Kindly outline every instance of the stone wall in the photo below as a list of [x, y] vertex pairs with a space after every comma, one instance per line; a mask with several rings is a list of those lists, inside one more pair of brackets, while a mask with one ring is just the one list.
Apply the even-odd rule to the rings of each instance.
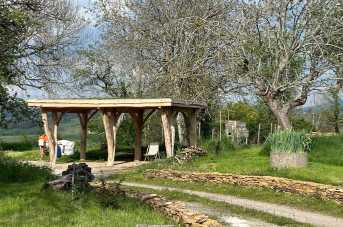
[[147, 178], [166, 178], [174, 181], [191, 182], [209, 182], [219, 184], [223, 184], [238, 185], [246, 187], [260, 187], [289, 193], [309, 195], [316, 198], [320, 198], [324, 200], [332, 200], [338, 203], [343, 203], [343, 187], [322, 184], [311, 182], [267, 176], [249, 176], [211, 172], [204, 173], [184, 171], [166, 169], [162, 170], [152, 169], [146, 169], [143, 174]]
[[[172, 218], [183, 226], [190, 227], [224, 227], [223, 225], [214, 220], [209, 219], [208, 217], [196, 211], [186, 208], [185, 204], [179, 201], [168, 199], [163, 196], [155, 194], [149, 193], [145, 193], [130, 189], [120, 188], [121, 191], [125, 196], [133, 198], [138, 198], [143, 203], [148, 205], [154, 209], [154, 210], [162, 212], [165, 215]], [[100, 188], [102, 184], [94, 184], [93, 182], [92, 186], [96, 188]], [[106, 188], [115, 190], [115, 187], [107, 185]]]

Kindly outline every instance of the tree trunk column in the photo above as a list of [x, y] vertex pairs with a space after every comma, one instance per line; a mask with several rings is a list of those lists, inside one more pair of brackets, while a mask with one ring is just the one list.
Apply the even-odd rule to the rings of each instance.
[[53, 137], [49, 128], [48, 117], [47, 113], [47, 109], [46, 108], [42, 108], [42, 118], [44, 125], [45, 134], [47, 135], [48, 139], [49, 148], [50, 162], [50, 166], [56, 164], [56, 159], [53, 158], [56, 156], [55, 151], [54, 141], [54, 137]]
[[134, 161], [140, 161], [141, 159], [141, 140], [142, 136], [143, 122], [144, 124], [143, 118], [144, 110], [140, 109], [138, 112], [138, 113], [135, 123], [136, 121], [136, 129], [135, 146], [135, 154]]
[[112, 133], [113, 141], [113, 153], [109, 153], [108, 160], [112, 163], [111, 165], [115, 164], [114, 163], [115, 158], [116, 144], [116, 136], [117, 130], [119, 126], [120, 125], [117, 125], [119, 119], [121, 115], [121, 113], [116, 114], [116, 109], [113, 109], [111, 113], [110, 120], [110, 124]]
[[52, 130], [53, 134], [53, 145], [55, 149], [55, 153], [53, 157], [53, 163], [56, 164], [57, 156], [57, 152], [58, 150], [57, 145], [58, 147], [57, 143], [58, 139], [57, 140], [58, 128], [58, 119], [56, 110], [55, 109], [52, 113], [52, 122], [53, 126]]
[[196, 109], [192, 109], [190, 113], [189, 114], [189, 119], [190, 135], [189, 133], [190, 139], [190, 146], [196, 146]]
[[162, 111], [161, 115], [164, 132], [165, 144], [167, 156], [168, 158], [173, 156], [174, 145], [175, 137], [175, 117], [174, 112], [172, 109], [168, 108], [165, 108], [160, 111]]
[[109, 118], [106, 111], [103, 109], [101, 109], [103, 122], [105, 130], [106, 137], [108, 150], [108, 166], [112, 166], [114, 163], [114, 159], [111, 157], [114, 157], [114, 145], [113, 136], [109, 121]]
[[80, 152], [80, 160], [84, 161], [85, 159], [86, 161], [86, 146], [87, 138], [86, 140], [87, 134], [87, 124], [88, 112], [86, 111], [82, 113], [81, 112], [81, 117], [79, 114], [79, 118], [81, 127], [81, 135]]

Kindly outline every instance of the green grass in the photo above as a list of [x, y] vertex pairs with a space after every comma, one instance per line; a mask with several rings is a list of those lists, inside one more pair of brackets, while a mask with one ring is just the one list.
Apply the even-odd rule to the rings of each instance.
[[230, 151], [218, 156], [212, 153], [205, 157], [198, 158], [194, 161], [190, 163], [185, 163], [177, 165], [173, 165], [171, 161], [153, 162], [141, 168], [160, 169], [168, 168], [182, 170], [204, 172], [212, 172], [229, 173], [245, 175], [263, 175], [288, 178], [299, 180], [311, 181], [319, 183], [337, 185], [343, 185], [343, 167], [314, 162], [309, 162], [309, 167], [304, 169], [294, 168], [276, 171], [270, 168], [269, 157], [259, 155], [262, 146], [251, 146], [251, 148], [242, 150]]
[[0, 184], [0, 226], [117, 226], [130, 227], [143, 223], [159, 225], [168, 224], [174, 224], [174, 222], [165, 217], [161, 214], [154, 211], [146, 205], [140, 203], [138, 199], [119, 197], [119, 204], [123, 207], [116, 210], [106, 209], [100, 206], [98, 201], [95, 195], [91, 193], [86, 194], [73, 198], [70, 192], [41, 191], [42, 183], [30, 183], [21, 184]]
[[51, 172], [48, 168], [42, 168], [25, 163], [19, 162], [8, 157], [2, 152], [0, 152], [0, 218], [0, 226], [110, 226], [114, 225], [131, 227], [141, 223], [156, 224], [173, 224], [175, 223], [161, 214], [154, 211], [146, 205], [140, 203], [138, 199], [118, 197], [120, 209], [106, 209], [101, 206], [99, 199], [94, 193], [79, 193], [73, 196], [70, 192], [50, 191], [52, 190], [42, 191], [43, 184], [53, 179]]
[[170, 199], [188, 202], [198, 203], [204, 206], [214, 210], [220, 213], [232, 213], [236, 216], [240, 216], [244, 218], [251, 218], [260, 220], [269, 223], [273, 223], [283, 227], [285, 225], [290, 226], [311, 226], [313, 225], [297, 222], [288, 218], [281, 217], [271, 214], [263, 212], [245, 208], [237, 205], [233, 205], [225, 202], [211, 200], [206, 198], [203, 198], [198, 196], [176, 191], [164, 190], [156, 190], [137, 187], [132, 187], [124, 186], [132, 189], [144, 192], [150, 192], [162, 195]]

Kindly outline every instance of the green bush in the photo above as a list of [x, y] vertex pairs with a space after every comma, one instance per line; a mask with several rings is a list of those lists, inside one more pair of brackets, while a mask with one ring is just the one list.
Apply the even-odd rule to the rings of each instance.
[[209, 140], [203, 140], [201, 144], [201, 147], [205, 150], [209, 152], [214, 154], [219, 155], [223, 154], [227, 152], [236, 150], [234, 145], [230, 138], [224, 137], [220, 141], [218, 137], [215, 141]]
[[269, 158], [271, 149], [271, 145], [270, 141], [267, 141], [263, 146], [259, 153], [260, 156], [268, 156]]
[[34, 181], [49, 181], [53, 179], [51, 171], [48, 167], [39, 167], [34, 165], [27, 162], [23, 162], [11, 159], [10, 157], [6, 156], [4, 152], [0, 150], [0, 182], [8, 184], [15, 183], [22, 183]]
[[271, 145], [271, 151], [275, 152], [284, 153], [298, 153], [307, 151], [310, 147], [311, 141], [310, 135], [306, 134], [306, 130], [293, 131], [295, 130], [286, 130], [284, 131], [278, 131], [270, 135], [269, 134], [268, 140], [270, 141]]

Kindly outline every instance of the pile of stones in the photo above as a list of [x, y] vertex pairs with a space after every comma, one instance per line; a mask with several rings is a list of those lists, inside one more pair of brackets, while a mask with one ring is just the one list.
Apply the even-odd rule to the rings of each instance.
[[252, 176], [232, 174], [228, 173], [208, 172], [204, 173], [166, 169], [162, 170], [152, 169], [146, 169], [143, 174], [146, 178], [166, 178], [174, 181], [191, 182], [209, 182], [219, 184], [227, 184], [248, 187], [259, 187], [287, 193], [309, 195], [315, 198], [320, 198], [324, 200], [329, 200], [334, 201], [339, 204], [343, 204], [343, 187], [321, 184], [313, 182], [304, 181], [268, 176]]

